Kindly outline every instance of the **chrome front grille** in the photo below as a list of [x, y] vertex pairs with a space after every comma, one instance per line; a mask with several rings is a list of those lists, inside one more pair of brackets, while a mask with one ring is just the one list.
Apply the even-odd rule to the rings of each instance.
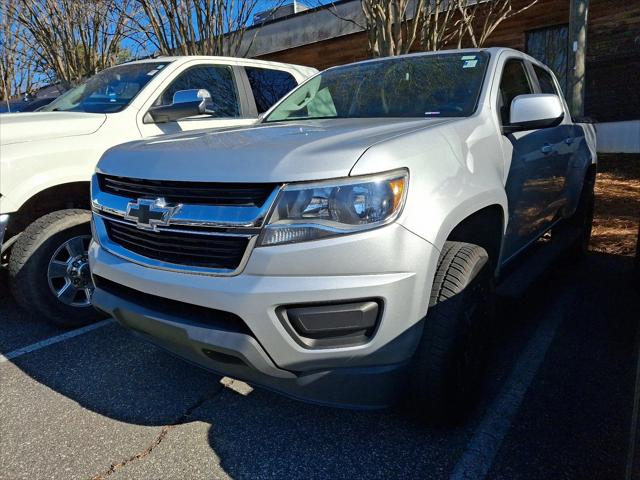
[[[196, 181], [192, 190], [187, 189], [189, 182], [165, 182], [153, 181], [154, 189], [125, 190], [123, 185], [105, 181], [112, 178], [120, 179], [125, 178], [97, 174], [92, 181], [92, 206], [94, 213], [94, 235], [103, 248], [120, 257], [150, 267], [183, 272], [216, 275], [234, 275], [242, 270], [256, 241], [269, 210], [280, 192], [280, 186], [269, 184], [260, 195], [244, 184], [205, 184]], [[203, 204], [205, 196], [200, 194], [206, 190], [209, 196], [215, 189], [217, 197]], [[232, 191], [238, 193], [236, 200], [231, 199]], [[149, 185], [148, 181], [140, 180], [139, 184]], [[152, 223], [148, 218], [151, 214], [155, 218]], [[175, 189], [176, 183], [180, 183], [180, 190]], [[195, 200], [189, 195], [198, 195]]]
[[98, 174], [98, 183], [102, 191], [131, 199], [163, 197], [167, 202], [197, 205], [232, 205], [261, 207], [277, 185], [267, 183], [221, 183], [149, 180]]
[[155, 230], [142, 230], [127, 222], [104, 218], [106, 230], [111, 241], [136, 254], [165, 263], [207, 268], [233, 270], [237, 269], [241, 262], [250, 239], [245, 236], [227, 235], [193, 231], [185, 232], [167, 228]]

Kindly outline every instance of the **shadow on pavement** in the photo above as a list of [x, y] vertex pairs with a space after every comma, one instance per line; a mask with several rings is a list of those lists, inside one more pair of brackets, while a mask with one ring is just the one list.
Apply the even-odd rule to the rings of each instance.
[[[559, 327], [556, 336], [505, 440], [498, 459], [487, 478], [581, 478], [604, 479], [623, 478], [631, 428], [636, 357], [638, 351], [637, 332], [640, 319], [640, 295], [632, 280], [632, 258], [593, 253], [586, 264], [572, 273], [572, 281], [576, 287], [576, 297], [567, 317]], [[633, 478], [640, 478], [639, 470]]]
[[233, 478], [444, 478], [450, 472], [458, 454], [466, 445], [470, 431], [464, 429], [434, 430], [421, 426], [407, 416], [392, 412], [360, 412], [335, 409], [304, 404], [260, 390], [255, 390], [246, 397], [228, 391], [196, 412], [194, 418], [211, 424], [209, 435], [210, 446], [222, 460], [221, 467]]
[[[630, 258], [594, 253], [585, 264], [569, 267], [557, 266], [538, 281], [524, 301], [508, 303], [497, 325], [496, 344], [503, 345], [493, 362], [485, 402], [491, 400], [525, 341], [540, 320], [539, 314], [527, 317], [524, 312], [537, 310], [535, 306], [553, 303], [553, 294], [561, 284], [577, 287], [576, 299], [555, 338], [542, 371], [552, 377], [535, 378], [531, 391], [545, 398], [526, 402], [521, 408], [512, 430], [498, 455], [495, 478], [585, 478], [597, 471], [604, 479], [608, 473], [623, 472], [631, 412], [635, 349], [635, 332], [640, 313], [640, 303], [633, 293]], [[257, 389], [246, 398], [228, 391], [196, 412], [194, 418], [211, 424], [209, 435], [210, 446], [222, 459], [221, 467], [234, 478], [447, 478], [467, 442], [475, 420], [470, 421], [466, 430], [435, 431], [421, 427], [400, 414], [352, 412], [301, 404]], [[514, 315], [523, 317], [523, 324], [515, 321]]]
[[[75, 401], [87, 409], [120, 421], [143, 425], [163, 425], [175, 422], [190, 408], [221, 390], [218, 377], [193, 367], [138, 339], [115, 323], [75, 338], [15, 359], [11, 362], [38, 382]], [[6, 282], [6, 272], [0, 272], [0, 353], [5, 353], [62, 333], [66, 331], [25, 312], [11, 299]]]
[[219, 377], [188, 365], [153, 346], [139, 340], [115, 323], [83, 335], [13, 360], [14, 364], [35, 380], [78, 403], [85, 408], [116, 420], [141, 425], [163, 425], [175, 423], [189, 408], [220, 390]]
[[13, 300], [10, 293], [7, 280], [7, 274], [6, 270], [0, 269], [0, 354], [6, 353], [15, 349], [20, 348], [38, 341], [61, 333], [63, 330], [47, 323], [44, 319], [40, 319], [22, 310]]

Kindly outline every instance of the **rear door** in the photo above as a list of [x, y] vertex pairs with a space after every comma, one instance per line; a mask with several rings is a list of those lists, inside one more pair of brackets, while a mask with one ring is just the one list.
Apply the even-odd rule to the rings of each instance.
[[248, 85], [248, 95], [251, 101], [255, 106], [257, 114], [263, 114], [279, 100], [298, 85], [297, 81], [292, 74], [286, 71], [252, 66], [245, 66], [244, 68]]

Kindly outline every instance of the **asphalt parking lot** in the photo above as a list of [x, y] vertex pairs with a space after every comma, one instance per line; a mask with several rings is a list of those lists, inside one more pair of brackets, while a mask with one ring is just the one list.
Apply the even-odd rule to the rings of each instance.
[[632, 258], [593, 253], [583, 265], [569, 268], [558, 265], [544, 274], [521, 298], [504, 304], [495, 339], [495, 350], [483, 402], [465, 425], [444, 430], [425, 428], [398, 411], [356, 412], [307, 405], [201, 371], [133, 337], [111, 321], [90, 330], [68, 334], [20, 311], [0, 282], [0, 478], [154, 479], [159, 478], [361, 478], [622, 479], [629, 464], [638, 479], [640, 471], [629, 453], [637, 357], [636, 327], [640, 316], [640, 295], [631, 278]]

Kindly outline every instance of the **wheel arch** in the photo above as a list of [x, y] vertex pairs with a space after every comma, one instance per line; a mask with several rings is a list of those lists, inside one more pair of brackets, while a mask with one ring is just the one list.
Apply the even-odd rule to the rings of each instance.
[[494, 270], [498, 268], [507, 219], [507, 212], [506, 205], [498, 201], [490, 202], [475, 203], [473, 208], [458, 209], [443, 222], [443, 227], [438, 236], [438, 248], [442, 248], [446, 241], [466, 242], [480, 246], [487, 251]]
[[10, 215], [7, 231], [7, 239], [20, 233], [30, 224], [37, 219], [45, 215], [54, 211], [73, 208], [77, 208], [90, 210], [90, 181], [76, 181], [55, 185], [41, 190], [24, 202], [16, 212]]

